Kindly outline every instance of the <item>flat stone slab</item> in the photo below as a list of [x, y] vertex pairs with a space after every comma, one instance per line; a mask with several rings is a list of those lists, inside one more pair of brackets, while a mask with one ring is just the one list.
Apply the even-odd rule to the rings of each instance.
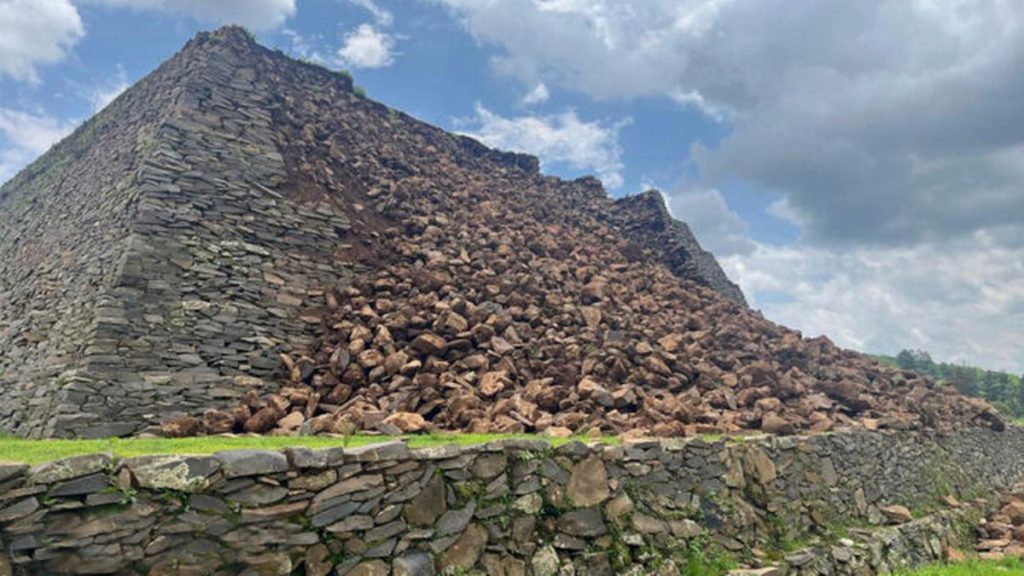
[[287, 471], [289, 467], [287, 457], [281, 452], [258, 450], [231, 450], [218, 452], [213, 457], [220, 461], [225, 477], [232, 478], [248, 476], [263, 475]]
[[97, 473], [86, 476], [73, 479], [59, 484], [48, 493], [48, 497], [68, 497], [89, 495], [105, 489], [109, 486], [108, 475], [104, 473]]
[[385, 460], [394, 460], [406, 458], [410, 454], [410, 450], [404, 441], [392, 441], [376, 444], [372, 444], [344, 450], [344, 462], [375, 462]]
[[196, 492], [204, 489], [209, 485], [208, 478], [221, 468], [221, 463], [217, 458], [209, 456], [185, 456], [168, 455], [164, 456], [145, 456], [127, 459], [123, 464], [131, 473], [139, 487], [154, 489], [166, 489], [187, 492]]
[[0, 462], [0, 482], [3, 482], [20, 475], [28, 470], [29, 466], [25, 464], [13, 462]]
[[69, 480], [103, 471], [109, 468], [113, 463], [112, 455], [108, 453], [95, 454], [79, 456], [49, 462], [32, 467], [28, 472], [28, 484], [47, 484]]

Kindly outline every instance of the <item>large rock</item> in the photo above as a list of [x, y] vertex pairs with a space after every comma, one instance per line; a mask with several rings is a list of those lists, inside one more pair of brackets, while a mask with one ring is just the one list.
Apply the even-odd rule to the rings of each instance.
[[480, 558], [488, 539], [488, 532], [486, 528], [476, 524], [469, 524], [461, 536], [437, 559], [437, 569], [442, 572], [464, 570], [468, 570], [474, 566]]
[[189, 437], [197, 435], [203, 428], [202, 422], [197, 418], [190, 416], [185, 416], [162, 421], [160, 425], [161, 432], [164, 436], [172, 438]]
[[913, 516], [909, 509], [901, 505], [888, 505], [880, 508], [881, 511], [892, 524], [900, 524], [912, 521], [913, 520]]
[[435, 527], [437, 537], [458, 533], [464, 530], [472, 518], [476, 510], [476, 505], [473, 500], [463, 508], [456, 510], [449, 510], [442, 515]]
[[14, 477], [19, 476], [28, 470], [29, 466], [24, 464], [12, 462], [0, 462], [0, 482], [4, 482]]
[[427, 426], [427, 422], [421, 415], [410, 412], [397, 412], [386, 417], [383, 421], [386, 424], [395, 426], [404, 433], [415, 433], [423, 431]]
[[395, 559], [392, 564], [392, 576], [434, 576], [436, 573], [434, 563], [430, 556], [424, 552], [414, 551], [405, 554]]
[[549, 545], [541, 548], [534, 554], [531, 560], [531, 568], [534, 576], [555, 576], [559, 573], [560, 563], [559, 558], [554, 548]]
[[610, 495], [607, 473], [604, 463], [598, 455], [594, 454], [581, 461], [574, 466], [571, 473], [566, 491], [566, 495], [573, 504], [578, 507], [590, 507], [602, 503]]
[[325, 544], [316, 544], [307, 548], [304, 556], [305, 576], [326, 576], [333, 570], [334, 565], [331, 559], [331, 553]]
[[28, 470], [28, 484], [46, 484], [69, 480], [75, 478], [92, 474], [109, 469], [112, 465], [112, 456], [107, 453], [101, 453], [67, 458], [46, 463], [35, 466]]
[[407, 503], [403, 511], [404, 517], [410, 524], [424, 526], [432, 526], [447, 510], [445, 487], [445, 483], [441, 475], [435, 475], [430, 479], [417, 496]]
[[287, 457], [281, 452], [258, 450], [229, 450], [215, 453], [214, 457], [220, 461], [225, 477], [230, 478], [271, 474], [288, 471], [289, 467]]
[[607, 531], [600, 509], [596, 508], [585, 508], [564, 513], [558, 518], [557, 527], [563, 533], [578, 537], [594, 537], [602, 535]]
[[346, 573], [346, 576], [389, 576], [391, 571], [387, 564], [381, 560], [370, 560], [360, 563]]
[[185, 492], [195, 492], [203, 490], [209, 485], [208, 479], [220, 468], [220, 461], [213, 457], [168, 455], [170, 456], [145, 456], [126, 459], [120, 464], [131, 473], [137, 485], [141, 488], [160, 490], [164, 489]]

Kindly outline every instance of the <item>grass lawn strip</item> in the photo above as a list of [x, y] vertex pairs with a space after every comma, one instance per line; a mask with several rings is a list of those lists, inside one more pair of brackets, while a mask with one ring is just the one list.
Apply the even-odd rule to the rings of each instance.
[[1018, 558], [1006, 558], [998, 561], [969, 560], [964, 562], [950, 565], [934, 565], [925, 567], [912, 571], [905, 571], [897, 572], [895, 576], [1024, 576], [1024, 564]]
[[[244, 449], [275, 450], [293, 446], [303, 446], [311, 448], [352, 447], [401, 439], [406, 440], [410, 448], [417, 448], [450, 444], [471, 445], [506, 439], [546, 440], [555, 446], [574, 440], [593, 442], [594, 438], [584, 437], [558, 439], [526, 434], [430, 434], [389, 437], [377, 435], [356, 435], [344, 437], [303, 436], [213, 436], [171, 439], [165, 438], [116, 438], [91, 440], [73, 439], [58, 439], [36, 440], [7, 437], [0, 438], [0, 461], [34, 464], [80, 455], [108, 452], [119, 458], [147, 455], [166, 454], [210, 454], [221, 450]], [[597, 440], [607, 443], [617, 443], [615, 437], [604, 437]]]

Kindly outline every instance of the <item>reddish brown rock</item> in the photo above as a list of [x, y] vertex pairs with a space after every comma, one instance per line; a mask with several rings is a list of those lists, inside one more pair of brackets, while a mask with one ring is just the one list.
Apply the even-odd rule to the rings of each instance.
[[900, 524], [908, 522], [914, 519], [911, 513], [906, 507], [899, 505], [888, 505], [880, 508], [881, 511], [892, 524]]
[[203, 412], [202, 426], [203, 430], [206, 434], [225, 434], [233, 432], [237, 421], [235, 414], [227, 411], [210, 409]]
[[507, 373], [504, 371], [492, 371], [484, 374], [481, 378], [479, 388], [481, 394], [486, 397], [493, 397], [502, 391], [505, 387], [507, 380]]
[[426, 420], [419, 414], [407, 412], [398, 412], [385, 417], [383, 423], [395, 426], [404, 433], [414, 433], [423, 431], [427, 426]]
[[793, 434], [796, 429], [792, 423], [774, 412], [769, 412], [762, 417], [761, 428], [764, 432], [772, 434]]
[[295, 432], [300, 428], [305, 420], [305, 418], [301, 411], [295, 411], [280, 419], [277, 423], [277, 427], [281, 430], [287, 432]]
[[202, 428], [202, 422], [197, 418], [189, 416], [185, 416], [163, 421], [160, 426], [161, 432], [164, 436], [173, 438], [193, 436], [198, 435]]
[[259, 410], [246, 420], [243, 426], [243, 431], [251, 433], [262, 433], [267, 432], [275, 427], [281, 416], [281, 411], [275, 406], [268, 406]]
[[446, 345], [445, 339], [433, 333], [423, 333], [416, 337], [410, 344], [413, 349], [422, 354], [427, 355], [432, 355], [437, 353], [443, 349]]

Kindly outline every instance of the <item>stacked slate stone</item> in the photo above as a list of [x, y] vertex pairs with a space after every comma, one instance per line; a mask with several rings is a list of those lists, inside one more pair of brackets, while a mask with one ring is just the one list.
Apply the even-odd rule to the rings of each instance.
[[[929, 511], [944, 496], [990, 493], [1024, 480], [1024, 429], [1001, 433], [978, 429], [951, 434], [858, 432], [800, 437], [765, 436], [741, 440], [667, 439], [630, 442], [617, 446], [572, 442], [556, 447], [539, 440], [506, 440], [468, 447], [452, 445], [410, 450], [402, 441], [354, 448], [225, 451], [210, 456], [158, 455], [115, 460], [105, 453], [28, 466], [0, 463], [0, 574], [283, 575], [287, 574], [364, 576], [458, 574], [520, 575], [593, 574], [677, 574], [693, 549], [703, 557], [734, 557], [767, 571], [773, 563], [796, 575], [872, 575], [937, 561], [946, 554], [977, 512], [962, 506], [916, 519], [891, 513], [906, 506]], [[1016, 523], [1019, 510], [1013, 507], [991, 518]], [[860, 527], [835, 538], [839, 529], [853, 524]], [[806, 542], [806, 550], [789, 550], [791, 542]], [[941, 476], [942, 486], [921, 480]]]

